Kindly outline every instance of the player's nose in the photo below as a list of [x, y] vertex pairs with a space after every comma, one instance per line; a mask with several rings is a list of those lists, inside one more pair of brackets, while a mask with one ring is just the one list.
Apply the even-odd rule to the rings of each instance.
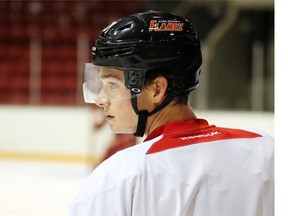
[[108, 99], [106, 98], [105, 98], [98, 96], [95, 101], [95, 104], [100, 107], [103, 108], [108, 107], [110, 103]]

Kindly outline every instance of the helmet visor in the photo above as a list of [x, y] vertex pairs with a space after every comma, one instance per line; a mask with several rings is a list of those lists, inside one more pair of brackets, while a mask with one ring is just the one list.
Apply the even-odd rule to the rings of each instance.
[[[119, 100], [128, 99], [132, 98], [130, 89], [126, 88], [125, 81], [124, 71], [118, 69], [98, 66], [91, 63], [85, 63], [84, 68], [83, 87], [84, 101], [87, 103], [95, 103], [98, 105], [104, 102]], [[135, 96], [137, 95], [132, 94]]]

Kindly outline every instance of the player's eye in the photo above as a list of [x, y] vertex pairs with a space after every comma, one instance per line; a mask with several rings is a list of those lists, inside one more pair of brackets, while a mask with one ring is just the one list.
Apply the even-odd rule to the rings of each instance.
[[112, 89], [114, 89], [118, 87], [118, 84], [114, 82], [109, 82], [109, 87]]

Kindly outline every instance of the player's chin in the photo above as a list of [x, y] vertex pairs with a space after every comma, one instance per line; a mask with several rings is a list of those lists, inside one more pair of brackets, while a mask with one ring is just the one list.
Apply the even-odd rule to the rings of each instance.
[[134, 126], [126, 127], [120, 126], [113, 124], [109, 124], [110, 128], [111, 129], [113, 133], [122, 134], [134, 134], [136, 132], [136, 128]]

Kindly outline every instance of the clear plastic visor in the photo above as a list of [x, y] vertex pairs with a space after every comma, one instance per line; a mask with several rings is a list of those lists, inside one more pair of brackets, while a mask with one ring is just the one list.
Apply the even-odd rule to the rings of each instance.
[[102, 103], [118, 100], [131, 99], [131, 94], [129, 89], [125, 85], [125, 81], [124, 72], [118, 69], [106, 67], [102, 67], [95, 65], [91, 63], [85, 63], [84, 68], [83, 87], [84, 101], [87, 103], [96, 103], [98, 106]]

